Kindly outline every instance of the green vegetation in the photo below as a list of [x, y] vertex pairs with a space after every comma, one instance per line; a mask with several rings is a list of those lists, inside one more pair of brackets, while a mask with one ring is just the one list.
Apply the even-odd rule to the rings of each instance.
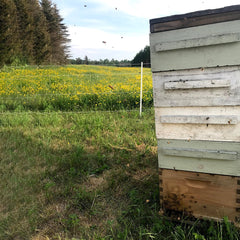
[[100, 112], [84, 114], [74, 113], [12, 113], [0, 115], [0, 173], [1, 200], [0, 209], [0, 239], [32, 239], [36, 240], [49, 239], [154, 239], [200, 239], [218, 240], [231, 239], [239, 239], [239, 233], [233, 226], [226, 221], [216, 224], [212, 222], [197, 222], [193, 225], [189, 225], [183, 222], [175, 223], [168, 220], [158, 214], [159, 206], [157, 151], [154, 129], [154, 113], [153, 110], [144, 112], [140, 119], [138, 111], [127, 112], [123, 111], [112, 113]]
[[0, 47], [1, 51], [0, 66], [7, 65], [15, 65], [13, 66], [28, 64], [61, 64], [66, 63], [68, 55], [68, 48], [67, 44], [69, 41], [66, 27], [62, 21], [63, 21], [55, 4], [52, 4], [51, 0], [44, 0], [40, 1], [36, 0], [0, 0]]
[[74, 59], [71, 59], [70, 62], [71, 64], [75, 64], [79, 65], [81, 64], [92, 65], [97, 65], [112, 66], [117, 65], [115, 66], [129, 67], [134, 66], [132, 67], [140, 66], [142, 61], [144, 65], [144, 67], [151, 67], [150, 54], [150, 46], [145, 46], [145, 48], [139, 51], [131, 61], [129, 60], [121, 60], [121, 61], [113, 59], [109, 60], [110, 59], [91, 60], [86, 56], [85, 55], [85, 59], [78, 58]]
[[[145, 48], [144, 49], [139, 51], [136, 55], [132, 61], [132, 64], [137, 64], [141, 62], [145, 63], [145, 65], [150, 63], [150, 46], [145, 46]], [[150, 66], [149, 64], [148, 67]]]
[[[69, 90], [84, 91], [111, 91], [110, 96], [115, 97], [111, 90], [117, 89], [117, 93], [126, 88], [125, 96], [127, 100], [139, 85], [129, 80], [127, 76], [137, 73], [135, 68], [125, 69], [131, 74], [124, 76], [121, 68], [100, 68], [92, 66], [84, 66], [73, 68], [69, 66], [65, 67], [34, 68], [4, 69], [0, 74], [6, 77], [4, 81], [0, 81], [1, 104], [0, 119], [0, 239], [9, 240], [78, 240], [82, 239], [107, 240], [115, 239], [124, 240], [154, 239], [165, 240], [211, 240], [240, 239], [239, 231], [225, 219], [222, 223], [199, 221], [189, 224], [183, 221], [175, 222], [159, 215], [159, 198], [157, 152], [157, 145], [155, 133], [154, 110], [148, 104], [140, 118], [138, 109], [134, 109], [137, 104], [129, 111], [124, 110], [112, 112], [106, 111], [87, 111], [81, 112], [76, 108], [62, 113], [60, 108], [53, 108], [52, 102], [47, 102], [44, 111], [30, 111], [24, 103], [32, 104], [31, 91], [37, 91], [39, 87], [54, 94], [49, 86], [55, 87], [58, 94], [65, 90], [65, 97], [71, 96]], [[75, 89], [79, 82], [79, 71], [87, 73], [91, 72], [94, 77], [89, 81], [83, 80], [85, 88]], [[20, 98], [17, 108], [10, 109], [6, 101], [8, 96], [7, 91], [14, 100]], [[96, 76], [106, 76], [100, 80]], [[51, 84], [44, 83], [47, 78]], [[111, 89], [108, 85], [112, 78]], [[20, 80], [17, 86], [15, 79]], [[75, 72], [77, 77], [71, 78]], [[139, 77], [134, 75], [138, 83]], [[70, 88], [63, 88], [66, 84]], [[9, 85], [12, 80], [15, 84]], [[151, 88], [146, 83], [147, 89]]]
[[[69, 65], [60, 67], [55, 66], [49, 67], [29, 67], [13, 68], [5, 67], [0, 72], [0, 111], [47, 111], [78, 111], [101, 110], [110, 110], [129, 109], [139, 108], [140, 82], [140, 68], [111, 67], [95, 66], [86, 66], [88, 65], [73, 66]], [[152, 81], [150, 69], [144, 69], [143, 82], [143, 105], [146, 109], [152, 106]]]

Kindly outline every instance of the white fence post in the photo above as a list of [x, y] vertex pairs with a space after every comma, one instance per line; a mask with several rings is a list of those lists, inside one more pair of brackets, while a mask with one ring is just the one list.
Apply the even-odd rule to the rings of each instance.
[[140, 94], [140, 116], [141, 118], [142, 110], [142, 89], [143, 85], [142, 87], [143, 83], [143, 62], [141, 62], [141, 79]]

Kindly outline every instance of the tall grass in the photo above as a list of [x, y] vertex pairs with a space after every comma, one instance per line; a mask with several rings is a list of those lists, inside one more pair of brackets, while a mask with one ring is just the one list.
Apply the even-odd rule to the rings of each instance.
[[[239, 239], [239, 231], [225, 219], [222, 223], [199, 221], [189, 225], [185, 222], [174, 222], [159, 215], [159, 200], [157, 154], [157, 144], [155, 134], [154, 109], [145, 110], [140, 119], [138, 111], [87, 111], [92, 108], [90, 102], [85, 112], [73, 111], [80, 108], [65, 107], [60, 100], [59, 106], [55, 106], [53, 101], [46, 102], [46, 107], [41, 109], [38, 105], [34, 105], [30, 93], [22, 96], [23, 84], [20, 88], [16, 81], [9, 90], [16, 87], [12, 94], [1, 94], [0, 137], [0, 239], [13, 240], [53, 240], [94, 239], [98, 240], [123, 239], [133, 239], [206, 240], [212, 240]], [[67, 69], [73, 75], [75, 70], [77, 77], [80, 70], [101, 71], [93, 67], [84, 66], [80, 69], [67, 67], [38, 69], [21, 68], [13, 70], [3, 69], [1, 74], [5, 75], [5, 80], [1, 82], [4, 91], [8, 91], [7, 85], [15, 80], [12, 76], [19, 72], [19, 83], [26, 82], [35, 76], [36, 84], [41, 80], [44, 87], [44, 78], [53, 79], [63, 75]], [[124, 86], [123, 81], [115, 79], [110, 85], [120, 91], [117, 85]], [[7, 103], [7, 96], [15, 98], [16, 105]], [[31, 111], [30, 110], [43, 110], [43, 112]], [[42, 73], [49, 70], [47, 76]], [[130, 89], [130, 96], [134, 90]], [[68, 101], [71, 94], [67, 94]], [[63, 108], [67, 112], [60, 112]], [[113, 71], [121, 71], [117, 68]], [[104, 110], [109, 109], [105, 105]], [[22, 102], [21, 96], [26, 103]], [[98, 82], [94, 80], [92, 84]], [[90, 87], [95, 88], [87, 83]]]

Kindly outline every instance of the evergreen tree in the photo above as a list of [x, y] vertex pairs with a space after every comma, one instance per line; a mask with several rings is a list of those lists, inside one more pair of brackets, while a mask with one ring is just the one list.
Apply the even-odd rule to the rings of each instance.
[[37, 0], [30, 0], [29, 3], [32, 8], [31, 12], [33, 16], [33, 22], [34, 26], [33, 35], [34, 36], [33, 41], [33, 57], [35, 64], [38, 64], [47, 63], [49, 59], [50, 47], [50, 38], [49, 34], [47, 30], [47, 22], [45, 17]]
[[57, 44], [55, 41], [55, 50], [56, 56], [59, 62], [60, 63], [62, 64], [67, 63], [67, 60], [69, 56], [68, 54], [69, 52], [69, 46], [67, 45], [70, 41], [68, 38], [69, 35], [68, 32], [67, 28], [63, 22], [63, 18], [60, 16], [59, 11], [57, 8], [56, 4], [54, 4], [53, 9], [53, 13], [54, 17], [56, 20], [58, 28], [57, 35]]
[[1, 55], [0, 62], [0, 66], [4, 65], [5, 64], [10, 64], [16, 57], [18, 55], [19, 49], [18, 49], [20, 45], [19, 42], [19, 37], [17, 34], [17, 23], [16, 12], [16, 8], [14, 4], [11, 0], [1, 0], [0, 3], [0, 57]]
[[10, 64], [14, 62], [33, 64], [62, 64], [67, 62], [68, 54], [68, 35], [66, 26], [61, 22], [63, 21], [56, 6], [49, 0], [42, 0], [41, 3], [37, 0], [0, 0], [0, 51], [1, 57], [0, 62], [0, 66], [6, 64]]
[[68, 48], [67, 43], [69, 42], [68, 37], [67, 29], [65, 25], [62, 23], [63, 19], [62, 19], [56, 6], [56, 5], [51, 4], [53, 3], [49, 0], [42, 0], [41, 3], [42, 9], [47, 21], [48, 27], [48, 31], [50, 35], [50, 63], [55, 64], [61, 64], [66, 63], [68, 56]]
[[34, 21], [33, 16], [31, 12], [32, 8], [31, 9], [30, 5], [27, 0], [13, 0], [16, 6], [17, 12], [18, 26], [18, 35], [20, 36], [21, 46], [21, 60], [30, 64], [34, 64], [33, 53], [34, 33]]
[[145, 63], [150, 63], [150, 47], [148, 46], [147, 45], [144, 49], [139, 51], [136, 55], [132, 61], [132, 64], [138, 64], [142, 62]]
[[88, 65], [89, 64], [89, 60], [87, 56], [85, 56], [84, 59], [84, 64]]

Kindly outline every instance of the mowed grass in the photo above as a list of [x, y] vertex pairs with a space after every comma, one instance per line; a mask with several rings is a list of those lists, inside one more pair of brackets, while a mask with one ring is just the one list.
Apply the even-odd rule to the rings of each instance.
[[158, 183], [156, 145], [154, 130], [153, 111], [145, 113], [140, 120], [137, 112], [99, 113], [78, 114], [70, 113], [51, 113], [47, 114], [35, 113], [8, 114], [0, 115], [0, 158], [1, 162], [0, 169], [0, 196], [1, 200], [0, 209], [0, 239], [41, 239], [40, 236], [47, 236], [52, 239], [65, 238], [74, 236], [83, 239], [110, 239], [118, 236], [120, 240], [124, 235], [129, 236], [136, 234], [133, 230], [137, 221], [147, 223], [142, 232], [157, 217], [158, 207]]
[[[212, 240], [239, 239], [239, 231], [225, 220], [221, 223], [197, 221], [191, 225], [183, 221], [173, 222], [159, 215], [159, 198], [157, 152], [157, 145], [155, 133], [154, 112], [152, 108], [152, 96], [151, 81], [145, 79], [143, 114], [139, 118], [139, 94], [140, 80], [139, 69], [108, 68], [92, 66], [60, 67], [2, 69], [1, 73], [0, 138], [0, 239], [13, 240], [55, 240], [97, 239], [101, 240], [120, 239], [167, 239]], [[80, 97], [97, 96], [96, 101], [92, 97], [83, 103], [76, 97]], [[80, 79], [84, 71], [84, 76], [96, 76], [90, 80]], [[110, 75], [106, 80], [103, 76], [100, 81], [97, 76], [101, 76], [100, 70], [105, 77]], [[80, 82], [87, 88], [77, 87]], [[113, 112], [105, 110], [118, 110], [125, 109]], [[135, 80], [128, 78], [134, 75]], [[76, 79], [72, 78], [76, 71]], [[125, 78], [118, 78], [124, 74]]]
[[239, 239], [239, 233], [233, 226], [226, 221], [222, 223], [205, 222], [189, 225], [181, 221], [176, 223], [159, 216], [159, 199], [157, 153], [154, 118], [154, 111], [150, 110], [143, 113], [140, 119], [138, 111], [127, 112], [123, 111], [112, 113], [101, 112], [84, 114], [74, 113], [9, 113], [0, 115], [0, 189], [0, 239], [13, 240], [29, 239], [38, 240], [56, 239], [60, 240], [75, 239], [187, 239]]
[[[137, 68], [93, 66], [82, 65], [78, 66], [68, 65], [70, 66], [53, 67], [40, 67], [4, 68], [0, 70], [0, 111], [22, 111], [26, 110], [37, 111], [72, 111], [105, 110], [133, 109], [139, 106], [140, 85], [141, 71], [139, 67]], [[143, 103], [145, 107], [152, 107], [152, 80], [151, 73], [149, 68], [144, 68], [143, 73]]]

